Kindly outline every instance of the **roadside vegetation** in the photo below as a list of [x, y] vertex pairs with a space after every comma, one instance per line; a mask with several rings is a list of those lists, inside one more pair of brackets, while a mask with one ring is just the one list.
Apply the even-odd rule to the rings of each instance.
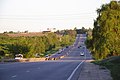
[[[0, 34], [0, 58], [4, 57], [5, 58], [14, 58], [16, 54], [23, 54], [23, 56], [27, 58], [38, 57], [43, 57], [48, 54], [52, 54], [59, 50], [60, 48], [73, 44], [73, 43], [75, 40], [76, 35], [76, 31], [74, 30], [64, 30], [62, 31], [58, 31], [54, 33], [51, 32], [47, 33], [43, 33], [46, 35], [38, 36], [19, 36], [11, 37], [7, 35], [7, 33]], [[15, 33], [10, 33], [13, 34]]]
[[94, 61], [92, 62], [98, 65], [103, 66], [104, 66], [110, 70], [111, 71], [111, 75], [113, 78], [113, 80], [119, 80], [120, 78], [120, 68], [119, 70], [120, 66], [120, 56], [115, 56], [102, 60]]
[[89, 48], [89, 51], [90, 49], [92, 55], [95, 60], [93, 63], [107, 67], [111, 72], [111, 74], [113, 78], [113, 80], [119, 80], [120, 78], [120, 68], [119, 70], [120, 66], [120, 1], [111, 1], [111, 2], [107, 4], [104, 4], [100, 7], [102, 8], [97, 9], [97, 12], [98, 16], [94, 22], [94, 27], [92, 31], [92, 35], [90, 37], [88, 34], [88, 37], [86, 41], [87, 48]]
[[120, 54], [120, 2], [116, 1], [112, 1], [108, 4], [106, 4], [102, 5], [100, 9], [97, 9], [98, 17], [97, 17], [95, 21], [94, 19], [94, 27], [92, 32], [92, 36], [90, 37], [88, 37], [87, 42], [86, 41], [87, 46], [90, 50], [91, 51], [94, 58], [97, 59], [104, 59], [111, 56], [119, 56]]

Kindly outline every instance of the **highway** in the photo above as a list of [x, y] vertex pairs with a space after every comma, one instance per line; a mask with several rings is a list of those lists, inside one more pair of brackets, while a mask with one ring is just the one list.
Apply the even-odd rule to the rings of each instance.
[[[86, 35], [84, 34], [79, 34], [78, 36], [77, 34], [76, 40], [74, 44], [64, 51], [62, 53], [66, 54], [67, 52], [67, 56], [61, 59], [57, 60], [51, 60], [39, 62], [28, 62], [18, 63], [20, 62], [12, 63], [0, 64], [0, 80], [77, 80], [78, 76], [79, 78], [80, 69], [82, 69], [83, 61], [86, 59], [91, 59], [91, 57], [88, 50], [87, 50], [85, 45], [84, 42], [86, 38], [85, 39]], [[85, 54], [84, 56], [80, 56], [80, 52], [84, 52]]]

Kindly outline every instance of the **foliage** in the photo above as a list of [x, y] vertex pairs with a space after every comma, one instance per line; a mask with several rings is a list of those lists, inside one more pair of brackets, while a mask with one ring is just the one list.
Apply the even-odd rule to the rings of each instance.
[[116, 1], [112, 1], [108, 4], [102, 5], [102, 7], [101, 8], [97, 10], [98, 16], [96, 20], [94, 22], [94, 26], [92, 34], [92, 39], [90, 41], [89, 45], [91, 45], [91, 47], [90, 47], [92, 50], [93, 56], [97, 59], [103, 59], [107, 57], [116, 55], [120, 55], [120, 3]]
[[120, 56], [113, 56], [115, 57], [111, 57], [103, 60], [95, 61], [93, 61], [93, 63], [103, 66], [107, 67], [111, 72], [111, 76], [113, 77], [113, 80], [119, 80], [120, 78], [120, 74], [119, 76], [120, 72], [120, 68], [119, 70], [120, 66]]
[[86, 30], [83, 26], [81, 29], [75, 29], [78, 35], [79, 34], [86, 34], [87, 30], [87, 28]]
[[[36, 36], [28, 37], [30, 36], [23, 37], [25, 36], [21, 37], [23, 36], [19, 37], [13, 37], [7, 36], [7, 33], [1, 34], [0, 35], [0, 56], [4, 56], [5, 57], [6, 55], [10, 57], [11, 58], [12, 58], [17, 54], [23, 54], [25, 58], [26, 57], [35, 57], [35, 55], [39, 55], [43, 56], [45, 54], [46, 56], [46, 52], [50, 52], [52, 53], [56, 51], [56, 48], [58, 51], [58, 47], [60, 48], [65, 46], [70, 45], [74, 42], [76, 34], [74, 30], [65, 30], [64, 33], [63, 33], [59, 35], [59, 32], [58, 34], [54, 33], [50, 32], [52, 33], [47, 33], [43, 36]], [[4, 55], [3, 53], [4, 51]]]

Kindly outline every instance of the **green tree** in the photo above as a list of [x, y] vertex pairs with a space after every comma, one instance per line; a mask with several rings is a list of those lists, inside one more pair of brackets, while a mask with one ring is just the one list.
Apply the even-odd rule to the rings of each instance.
[[91, 35], [93, 36], [92, 41], [92, 47], [91, 45], [92, 51], [94, 55], [97, 59], [101, 59], [105, 58], [109, 56], [118, 55], [120, 55], [120, 3], [116, 1], [112, 1], [108, 4], [102, 5], [102, 7], [101, 8], [97, 10], [98, 16], [96, 20], [94, 22], [93, 34]]
[[26, 53], [26, 57], [35, 57], [36, 54], [41, 54], [45, 52], [45, 46], [43, 42], [41, 37], [33, 37], [29, 40], [31, 40], [29, 44], [30, 51], [29, 51], [27, 55]]

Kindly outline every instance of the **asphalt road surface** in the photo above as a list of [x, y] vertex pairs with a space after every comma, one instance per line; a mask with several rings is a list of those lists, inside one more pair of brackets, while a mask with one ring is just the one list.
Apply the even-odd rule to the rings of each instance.
[[[69, 50], [69, 47], [67, 53], [66, 51], [62, 52], [64, 53], [64, 52], [68, 54], [67, 56], [59, 60], [52, 60], [40, 62], [30, 62], [22, 63], [16, 62], [18, 63], [12, 63], [0, 64], [0, 80], [77, 80], [77, 79], [79, 76], [80, 70], [82, 66], [82, 64], [85, 59], [89, 59], [91, 58], [88, 50], [87, 50], [85, 45], [84, 42], [86, 38], [86, 35], [84, 34], [79, 34], [78, 36], [77, 34], [76, 40], [74, 44], [74, 45], [71, 46]], [[85, 54], [84, 56], [80, 56], [80, 52], [84, 52]]]

